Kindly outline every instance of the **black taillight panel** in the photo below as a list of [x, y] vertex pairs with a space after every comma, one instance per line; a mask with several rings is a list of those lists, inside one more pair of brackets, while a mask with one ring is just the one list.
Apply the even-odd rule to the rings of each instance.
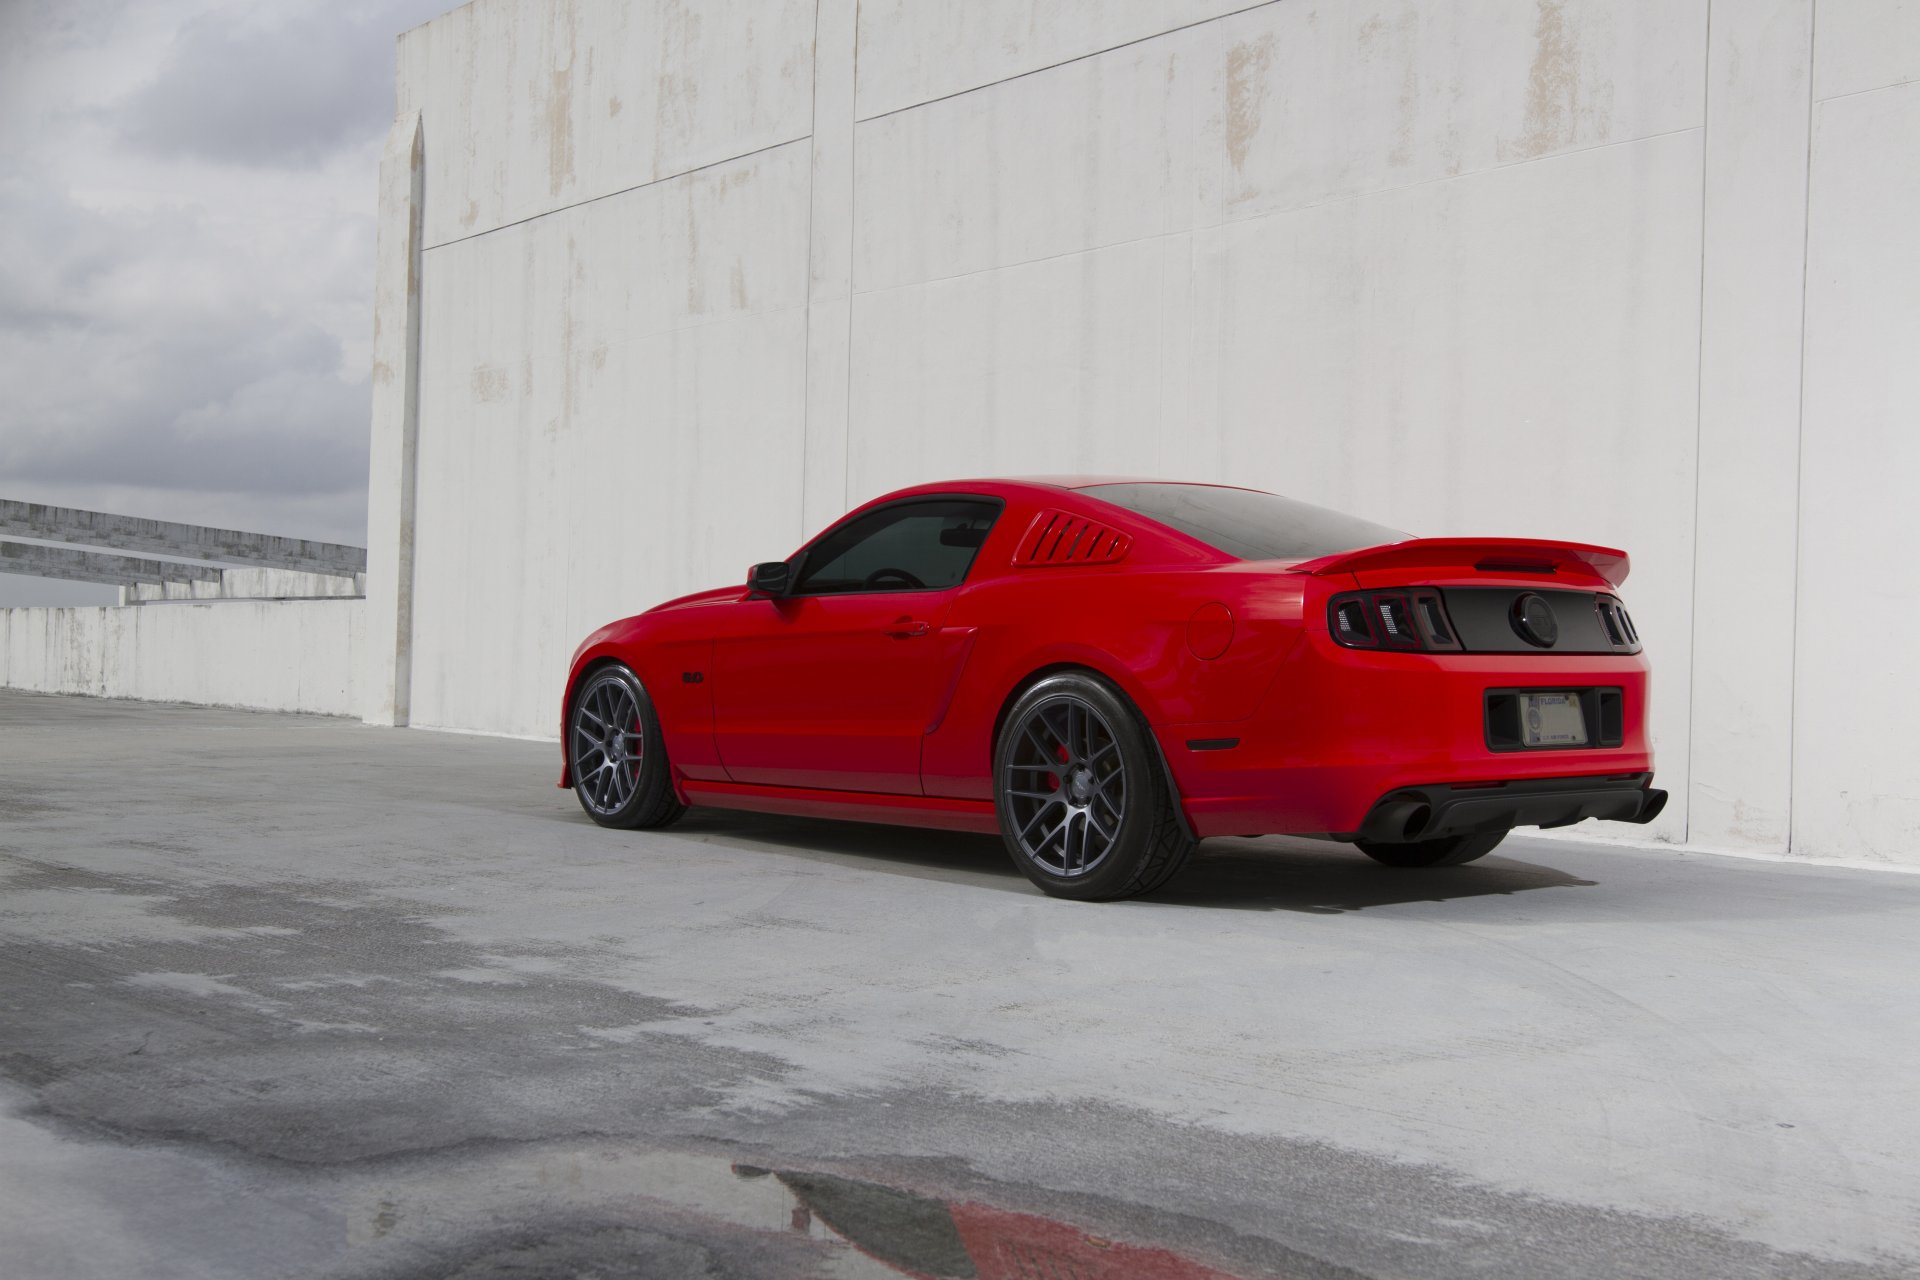
[[1432, 588], [1344, 593], [1329, 600], [1328, 624], [1331, 637], [1338, 643], [1349, 648], [1410, 651], [1458, 651], [1461, 647], [1440, 593]]
[[[1340, 593], [1327, 604], [1330, 637], [1344, 647], [1384, 651], [1567, 654], [1636, 654], [1642, 647], [1633, 621], [1620, 601], [1610, 594], [1551, 588], [1472, 587], [1412, 587]], [[1543, 602], [1553, 619], [1550, 642], [1520, 633], [1514, 620], [1516, 601], [1532, 597], [1536, 608]]]
[[[1454, 634], [1464, 651], [1480, 653], [1580, 654], [1630, 654], [1640, 652], [1639, 637], [1619, 600], [1610, 594], [1551, 587], [1485, 586], [1449, 586], [1439, 590]], [[1543, 611], [1552, 619], [1550, 627], [1521, 626], [1522, 612], [1534, 618]]]

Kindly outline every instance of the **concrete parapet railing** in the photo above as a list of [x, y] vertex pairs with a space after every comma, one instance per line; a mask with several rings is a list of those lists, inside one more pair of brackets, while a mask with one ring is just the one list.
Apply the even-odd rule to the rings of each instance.
[[[0, 499], [0, 572], [119, 586], [123, 605], [163, 600], [336, 598], [364, 595], [365, 548]], [[125, 555], [125, 551], [148, 552], [150, 556]]]
[[0, 535], [186, 559], [349, 577], [366, 571], [366, 548], [286, 537], [198, 526], [0, 498]]
[[351, 597], [364, 595], [364, 574], [326, 574], [274, 568], [235, 567], [135, 557], [0, 539], [0, 572], [121, 587], [121, 604], [184, 599], [293, 599]]
[[47, 578], [131, 587], [141, 583], [193, 585], [212, 584], [218, 588], [224, 575], [218, 566], [158, 560], [0, 539], [0, 572]]

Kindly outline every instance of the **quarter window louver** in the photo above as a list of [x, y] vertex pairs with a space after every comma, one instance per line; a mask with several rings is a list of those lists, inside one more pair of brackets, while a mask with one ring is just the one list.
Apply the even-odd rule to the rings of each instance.
[[1130, 536], [1096, 521], [1056, 510], [1038, 512], [1023, 536], [1012, 563], [1020, 567], [1053, 567], [1117, 562], [1125, 556], [1131, 544]]

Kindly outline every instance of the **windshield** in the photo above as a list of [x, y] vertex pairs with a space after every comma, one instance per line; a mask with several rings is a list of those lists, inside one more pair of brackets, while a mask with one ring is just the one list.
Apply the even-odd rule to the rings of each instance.
[[1089, 486], [1079, 492], [1108, 501], [1190, 535], [1225, 554], [1244, 559], [1304, 560], [1339, 552], [1408, 540], [1410, 535], [1348, 515], [1270, 493], [1218, 486], [1174, 483], [1126, 483]]

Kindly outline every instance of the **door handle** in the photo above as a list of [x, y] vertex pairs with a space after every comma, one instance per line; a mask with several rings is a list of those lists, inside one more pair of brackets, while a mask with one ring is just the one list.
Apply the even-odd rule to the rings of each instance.
[[928, 623], [903, 616], [886, 628], [885, 632], [888, 636], [899, 639], [922, 637], [928, 634], [931, 629]]

